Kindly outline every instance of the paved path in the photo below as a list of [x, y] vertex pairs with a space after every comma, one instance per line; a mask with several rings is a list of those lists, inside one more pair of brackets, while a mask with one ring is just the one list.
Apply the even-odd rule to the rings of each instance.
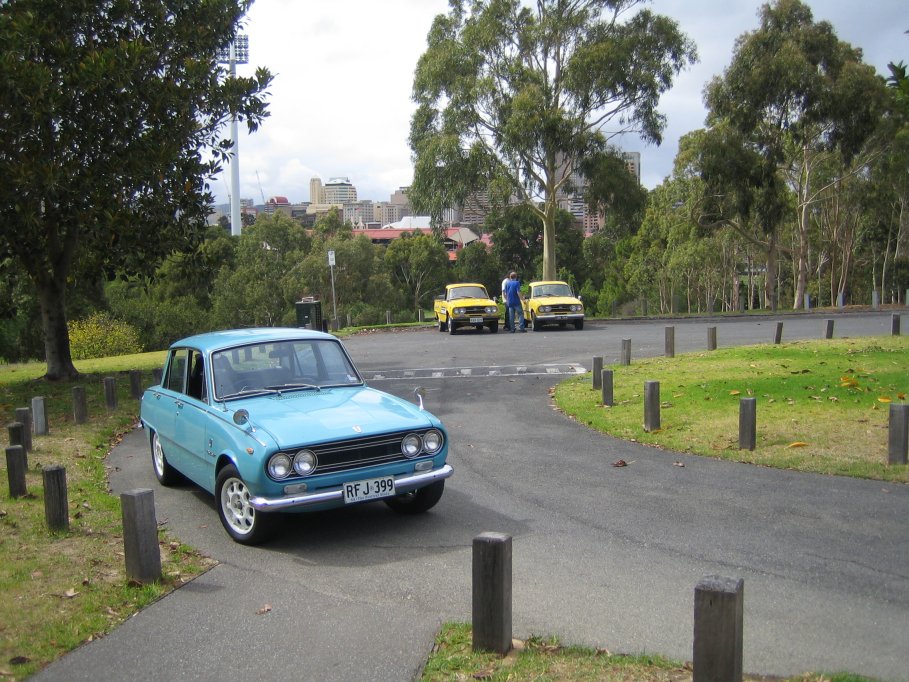
[[[694, 584], [707, 573], [745, 578], [745, 670], [790, 675], [807, 670], [850, 670], [890, 680], [909, 680], [909, 487], [773, 470], [675, 454], [603, 437], [563, 417], [549, 406], [548, 388], [589, 365], [592, 354], [616, 362], [622, 338], [633, 338], [633, 356], [661, 354], [664, 322], [593, 323], [584, 329], [519, 335], [461, 334], [452, 337], [432, 331], [363, 335], [346, 343], [372, 385], [408, 397], [417, 383], [427, 388], [427, 407], [441, 416], [452, 434], [454, 475], [439, 506], [430, 513], [414, 519], [398, 517], [379, 504], [293, 518], [280, 538], [262, 549], [234, 545], [220, 527], [211, 498], [192, 487], [164, 489], [155, 484], [141, 432], [132, 433], [110, 456], [113, 491], [147, 487], [155, 490], [158, 519], [180, 538], [222, 562], [217, 567], [134, 617], [107, 637], [80, 648], [37, 675], [36, 680], [199, 679], [410, 680], [418, 673], [441, 621], [470, 619], [470, 547], [473, 536], [488, 529], [510, 533], [514, 538], [514, 634], [557, 634], [567, 641], [631, 652], [655, 652], [690, 659]], [[773, 320], [676, 322], [676, 353], [705, 348], [706, 325], [717, 325], [719, 345], [772, 341]], [[837, 317], [837, 336], [889, 332], [889, 314]], [[785, 318], [785, 339], [820, 336], [824, 317]], [[608, 466], [619, 457], [634, 463], [623, 470]]]

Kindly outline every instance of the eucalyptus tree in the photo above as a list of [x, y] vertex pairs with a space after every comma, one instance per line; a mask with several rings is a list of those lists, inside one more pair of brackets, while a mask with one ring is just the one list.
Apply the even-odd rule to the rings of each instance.
[[428, 48], [419, 60], [414, 77], [413, 98], [418, 105], [411, 122], [410, 141], [416, 168], [409, 196], [416, 210], [427, 211], [437, 222], [448, 207], [461, 205], [475, 192], [485, 191], [494, 206], [516, 201], [528, 205], [542, 229], [542, 275], [552, 280], [557, 276], [556, 215], [560, 195], [582, 191], [577, 180], [582, 164], [591, 188], [598, 188], [600, 175], [614, 171], [614, 166], [596, 162], [610, 154], [609, 141], [616, 135], [636, 130], [644, 140], [659, 144], [666, 121], [657, 109], [658, 101], [680, 71], [696, 59], [695, 48], [673, 20], [641, 8], [642, 0], [538, 0], [531, 8], [519, 0], [450, 0], [450, 12], [437, 16], [428, 35]]
[[[798, 238], [793, 256], [797, 267], [794, 307], [801, 307], [809, 272], [811, 214], [826, 188], [818, 185], [817, 172], [827, 156], [836, 155], [846, 162], [850, 172], [858, 172], [864, 163], [851, 163], [876, 129], [883, 112], [883, 82], [873, 68], [863, 63], [861, 51], [838, 39], [831, 23], [824, 21], [814, 22], [810, 8], [800, 0], [776, 0], [760, 7], [760, 28], [738, 37], [730, 66], [706, 87], [709, 127], [727, 126], [750, 154], [755, 155], [760, 174], [768, 179], [772, 170], [781, 175], [796, 197], [795, 218]], [[767, 223], [764, 232], [773, 236], [776, 227]]]
[[234, 113], [253, 131], [267, 114], [264, 95], [272, 76], [263, 68], [250, 78], [228, 77], [216, 54], [234, 38], [249, 0], [178, 0], [90, 1], [15, 0], [0, 3], [0, 252], [10, 255], [33, 287], [41, 309], [48, 379], [57, 380], [78, 376], [71, 359], [67, 326], [67, 284], [77, 275], [94, 277], [120, 269], [133, 273], [152, 272], [164, 255], [186, 246], [188, 251], [201, 239], [212, 198], [207, 182], [228, 155], [231, 143], [222, 136], [228, 119]]
[[413, 311], [418, 311], [429, 301], [428, 296], [435, 293], [446, 283], [449, 269], [448, 254], [440, 241], [433, 235], [419, 233], [405, 234], [388, 246], [384, 256], [384, 264], [394, 280], [399, 282], [410, 301]]

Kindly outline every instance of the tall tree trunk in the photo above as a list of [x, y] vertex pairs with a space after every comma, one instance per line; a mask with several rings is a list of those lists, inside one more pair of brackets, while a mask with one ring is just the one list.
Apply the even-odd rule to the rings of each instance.
[[556, 202], [553, 194], [552, 200], [546, 203], [543, 221], [543, 271], [542, 276], [543, 280], [557, 280], [555, 228]]
[[79, 374], [72, 361], [65, 308], [65, 281], [57, 281], [58, 278], [50, 277], [34, 283], [41, 312], [45, 343], [45, 358], [47, 365], [46, 379], [53, 381], [63, 381], [77, 378]]
[[764, 296], [765, 300], [764, 307], [769, 308], [775, 313], [777, 309], [776, 290], [776, 284], [778, 264], [777, 241], [777, 236], [775, 230], [769, 234], [766, 252], [766, 270], [764, 286]]

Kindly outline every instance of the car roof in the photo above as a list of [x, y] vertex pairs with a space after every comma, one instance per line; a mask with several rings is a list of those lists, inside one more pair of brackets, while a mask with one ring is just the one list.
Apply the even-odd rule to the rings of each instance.
[[462, 283], [454, 283], [446, 285], [446, 288], [452, 288], [466, 286], [471, 286], [480, 287], [486, 289], [484, 285], [480, 283], [466, 283], [460, 282]]
[[301, 328], [275, 328], [250, 328], [215, 331], [192, 336], [176, 341], [170, 347], [193, 347], [205, 352], [210, 352], [242, 345], [299, 339], [334, 339], [333, 335]]
[[567, 285], [567, 282], [562, 281], [550, 280], [543, 280], [541, 281], [535, 281], [530, 283], [529, 286], [543, 285], [550, 284], [562, 284]]

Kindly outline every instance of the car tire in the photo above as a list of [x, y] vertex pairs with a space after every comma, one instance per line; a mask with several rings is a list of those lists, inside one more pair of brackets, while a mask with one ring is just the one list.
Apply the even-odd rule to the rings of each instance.
[[419, 514], [427, 511], [436, 505], [441, 498], [444, 491], [444, 479], [414, 491], [386, 499], [385, 503], [394, 511], [401, 514]]
[[153, 431], [151, 439], [151, 452], [153, 469], [157, 479], [162, 486], [170, 486], [174, 485], [180, 481], [181, 475], [176, 469], [171, 466], [167, 460], [164, 450], [157, 433]]
[[532, 331], [538, 332], [542, 330], [542, 326], [537, 320], [535, 315], [531, 313], [531, 327]]
[[582, 319], [580, 320], [576, 320], [574, 323], [575, 329], [581, 331], [579, 330], [583, 330], [584, 324], [584, 320]]
[[438, 331], [441, 333], [446, 331], [447, 330], [447, 326], [446, 325], [442, 320], [441, 316], [439, 317], [438, 318]]
[[448, 333], [453, 336], [456, 332], [456, 327], [453, 320], [449, 318], [448, 322], [447, 323], [447, 327]]
[[488, 324], [488, 326], [491, 333], [497, 333], [499, 329], [499, 326], [498, 321], [494, 321]]
[[219, 517], [226, 531], [234, 541], [246, 545], [257, 545], [268, 539], [273, 531], [276, 520], [272, 513], [255, 510], [249, 502], [250, 495], [249, 490], [234, 465], [230, 464], [220, 470], [216, 479], [215, 494]]

